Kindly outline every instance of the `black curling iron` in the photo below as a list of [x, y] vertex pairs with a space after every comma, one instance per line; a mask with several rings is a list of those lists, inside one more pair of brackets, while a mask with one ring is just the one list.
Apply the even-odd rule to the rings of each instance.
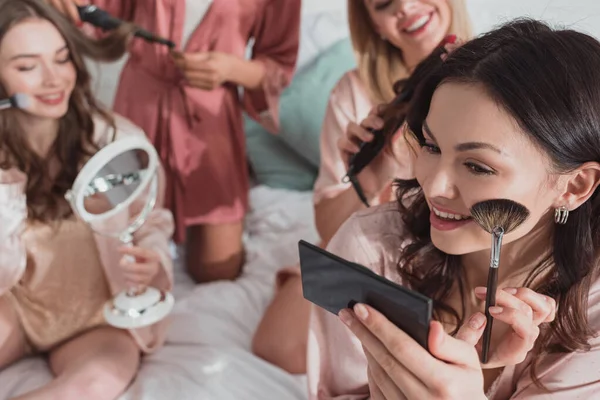
[[[368, 128], [368, 131], [373, 134], [373, 139], [369, 142], [362, 142], [359, 148], [359, 151], [350, 157], [348, 169], [346, 175], [342, 181], [351, 183], [358, 196], [362, 203], [369, 207], [368, 200], [358, 180], [357, 176], [383, 149], [386, 143], [386, 136], [383, 132], [396, 132], [403, 124], [405, 118], [394, 118], [393, 121], [386, 121], [383, 128], [378, 130]], [[402, 90], [400, 93], [387, 107], [393, 107], [398, 106], [410, 100], [412, 96], [412, 91], [406, 86], [406, 90]]]
[[[113, 30], [119, 27], [124, 21], [114, 17], [106, 11], [93, 5], [87, 5], [85, 6], [77, 6], [78, 12], [81, 20], [106, 31]], [[175, 47], [175, 43], [165, 38], [159, 37], [148, 31], [138, 27], [137, 26], [133, 36], [139, 37], [149, 42], [162, 44], [167, 46], [171, 49]]]
[[[368, 200], [358, 180], [357, 175], [382, 151], [385, 146], [387, 137], [393, 135], [403, 124], [406, 118], [408, 110], [408, 104], [411, 100], [419, 85], [431, 72], [435, 68], [439, 66], [443, 61], [441, 55], [447, 52], [444, 46], [446, 42], [444, 41], [432, 54], [419, 64], [415, 69], [409, 78], [396, 82], [395, 87], [397, 95], [390, 103], [386, 105], [385, 109], [381, 116], [384, 120], [384, 125], [382, 129], [377, 130], [370, 128], [367, 130], [373, 134], [373, 139], [369, 142], [362, 142], [359, 148], [359, 151], [350, 157], [348, 169], [346, 175], [342, 181], [351, 183], [362, 203], [369, 207]], [[397, 112], [398, 108], [404, 106], [407, 108], [402, 112]], [[401, 87], [400, 92], [396, 89]]]

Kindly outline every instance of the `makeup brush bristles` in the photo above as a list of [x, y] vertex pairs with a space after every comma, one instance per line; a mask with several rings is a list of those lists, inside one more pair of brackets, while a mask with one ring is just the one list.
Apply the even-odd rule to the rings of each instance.
[[526, 207], [514, 201], [506, 199], [493, 199], [476, 203], [471, 209], [471, 214], [474, 220], [485, 230], [490, 234], [496, 228], [502, 228], [505, 234], [515, 229], [523, 223], [529, 217], [529, 212]]
[[12, 107], [21, 109], [25, 109], [29, 107], [30, 103], [28, 95], [21, 93], [17, 93], [10, 98]]

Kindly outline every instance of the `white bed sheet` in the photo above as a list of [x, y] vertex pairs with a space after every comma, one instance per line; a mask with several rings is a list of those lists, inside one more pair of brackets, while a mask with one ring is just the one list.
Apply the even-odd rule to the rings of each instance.
[[[250, 193], [251, 210], [247, 218], [247, 234], [246, 238], [248, 257], [243, 276], [235, 282], [218, 282], [195, 287], [177, 262], [175, 295], [177, 302], [173, 312], [166, 346], [155, 354], [145, 358], [138, 376], [121, 400], [254, 400], [293, 400], [306, 398], [305, 376], [292, 376], [254, 356], [250, 351], [251, 338], [273, 293], [274, 275], [279, 268], [297, 263], [297, 243], [300, 238], [314, 242], [318, 237], [313, 223], [312, 192], [301, 193], [256, 186]], [[23, 360], [0, 373], [0, 399], [7, 399], [42, 385], [51, 378], [46, 362], [37, 357]]]

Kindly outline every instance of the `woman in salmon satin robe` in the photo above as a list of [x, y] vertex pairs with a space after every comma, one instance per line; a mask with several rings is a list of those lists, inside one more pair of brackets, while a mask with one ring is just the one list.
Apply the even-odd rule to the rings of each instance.
[[[130, 57], [122, 72], [113, 110], [130, 119], [144, 130], [158, 150], [168, 175], [167, 204], [175, 216], [176, 226], [175, 241], [181, 243], [185, 239], [188, 271], [198, 282], [237, 278], [244, 261], [242, 239], [243, 219], [248, 207], [249, 183], [242, 115], [243, 110], [274, 134], [278, 129], [278, 99], [281, 92], [290, 82], [295, 68], [299, 40], [300, 0], [213, 0], [207, 10], [200, 10], [205, 0], [92, 0], [94, 4], [116, 17], [133, 23], [176, 43], [178, 51], [170, 52], [166, 46], [148, 43], [141, 39], [134, 39], [131, 44]], [[50, 0], [57, 8], [79, 21], [71, 0]], [[246, 48], [252, 37], [254, 41], [251, 60], [244, 59]], [[194, 22], [192, 13], [203, 13]], [[238, 95], [240, 87], [244, 88], [244, 94]]]

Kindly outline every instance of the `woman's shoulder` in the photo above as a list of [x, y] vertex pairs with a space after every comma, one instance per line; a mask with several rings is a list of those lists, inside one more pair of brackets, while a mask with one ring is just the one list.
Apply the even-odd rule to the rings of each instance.
[[343, 224], [331, 240], [328, 246], [329, 251], [347, 260], [361, 264], [377, 273], [393, 279], [395, 275], [398, 253], [404, 242], [403, 223], [402, 216], [395, 201], [370, 208], [355, 213]]
[[403, 222], [401, 213], [396, 202], [389, 202], [376, 206], [367, 208], [359, 211], [353, 214], [349, 221], [357, 227], [363, 234], [369, 243], [380, 243], [383, 237], [393, 237], [399, 239], [403, 231]]
[[352, 106], [357, 117], [361, 118], [369, 112], [374, 105], [368, 94], [367, 90], [361, 80], [357, 69], [352, 69], [354, 70], [347, 71], [338, 81], [332, 90], [330, 96], [330, 103], [332, 102], [337, 103], [342, 106]]
[[336, 96], [342, 97], [350, 95], [354, 97], [359, 96], [364, 98], [365, 100], [369, 100], [369, 97], [367, 93], [364, 85], [361, 80], [357, 69], [353, 69], [344, 73], [340, 79], [337, 82], [331, 92], [332, 97]]
[[125, 137], [138, 136], [136, 137], [146, 138], [146, 135], [142, 128], [141, 128], [128, 119], [116, 113], [110, 113], [109, 115], [112, 119], [112, 121], [99, 114], [93, 115], [94, 129], [94, 140], [102, 147], [111, 142]]

